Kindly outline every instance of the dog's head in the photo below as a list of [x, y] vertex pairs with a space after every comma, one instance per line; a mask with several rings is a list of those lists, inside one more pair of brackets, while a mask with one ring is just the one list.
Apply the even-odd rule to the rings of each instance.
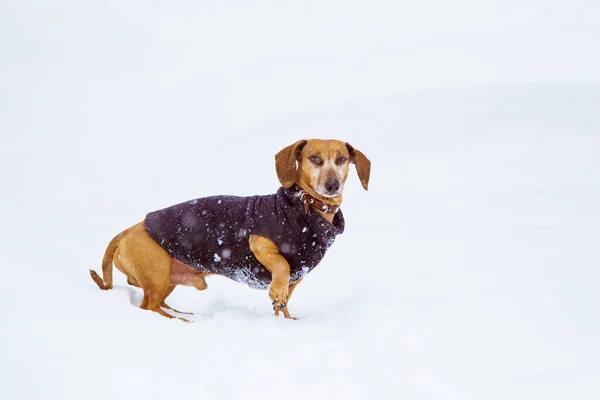
[[312, 139], [310, 140], [301, 140], [283, 149], [275, 156], [277, 176], [283, 187], [288, 188], [296, 184], [314, 196], [327, 199], [333, 199], [341, 196], [348, 173], [350, 163], [354, 163], [363, 188], [367, 191], [370, 175], [371, 163], [365, 155], [347, 143], [336, 140], [328, 140]]

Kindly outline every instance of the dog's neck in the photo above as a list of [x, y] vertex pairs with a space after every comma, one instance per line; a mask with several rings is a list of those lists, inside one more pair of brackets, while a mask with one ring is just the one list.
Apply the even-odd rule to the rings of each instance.
[[325, 198], [319, 195], [309, 186], [298, 184], [299, 194], [300, 199], [303, 203], [307, 212], [309, 207], [311, 208], [328, 221], [332, 223], [341, 203], [342, 195], [340, 195], [330, 198]]

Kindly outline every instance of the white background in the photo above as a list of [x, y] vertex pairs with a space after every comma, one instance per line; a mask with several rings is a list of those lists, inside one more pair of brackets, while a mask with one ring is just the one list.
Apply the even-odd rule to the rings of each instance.
[[[595, 1], [291, 1], [43, 1], [3, 0], [0, 4], [0, 305], [0, 398], [5, 399], [255, 399], [596, 399], [600, 397], [600, 246], [600, 5]], [[341, 138], [362, 151], [374, 162], [369, 193], [362, 190], [353, 170], [347, 183], [343, 206], [347, 227], [320, 265], [296, 290], [289, 309], [299, 322], [273, 318], [267, 294], [216, 276], [208, 280], [208, 291], [177, 288], [168, 302], [176, 308], [196, 313], [190, 325], [138, 309], [142, 294], [115, 271], [116, 290], [103, 293], [89, 278], [88, 269], [100, 270], [101, 258], [110, 239], [151, 211], [193, 198], [217, 194], [249, 195], [275, 192], [278, 186], [273, 163], [274, 153], [300, 138]]]

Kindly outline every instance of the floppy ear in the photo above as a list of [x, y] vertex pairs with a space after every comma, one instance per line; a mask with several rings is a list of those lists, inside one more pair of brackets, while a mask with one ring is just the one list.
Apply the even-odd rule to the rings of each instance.
[[365, 190], [368, 190], [369, 178], [370, 180], [371, 163], [369, 159], [361, 152], [352, 147], [350, 144], [346, 143], [346, 146], [350, 154], [350, 162], [355, 163], [357, 172], [362, 185]]
[[293, 144], [284, 148], [275, 155], [276, 172], [279, 180], [283, 187], [288, 188], [296, 183], [298, 176], [298, 168], [297, 163], [300, 159], [300, 155], [308, 140], [301, 140]]

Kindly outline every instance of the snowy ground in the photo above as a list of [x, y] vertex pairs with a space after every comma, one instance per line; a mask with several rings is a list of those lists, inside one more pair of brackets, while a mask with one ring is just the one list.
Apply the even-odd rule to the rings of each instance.
[[[5, 308], [0, 325], [0, 399], [238, 399], [596, 399], [600, 397], [600, 246], [600, 6], [595, 2], [501, 1], [403, 2], [261, 1], [146, 2], [138, 1], [41, 2], [3, 1], [0, 5], [0, 183], [2, 187], [0, 237], [0, 299]], [[272, 193], [277, 187], [272, 155], [298, 138], [341, 138], [364, 152], [374, 162], [370, 191], [363, 192], [355, 174], [348, 179], [343, 207], [348, 226], [317, 269], [299, 286], [289, 307], [299, 322], [273, 318], [267, 294], [218, 277], [210, 279], [207, 292], [178, 287], [169, 300], [172, 307], [195, 312], [190, 325], [137, 309], [142, 296], [116, 271], [116, 290], [101, 292], [87, 275], [90, 267], [98, 270], [106, 244], [116, 233], [144, 218], [146, 212], [203, 195]]]

